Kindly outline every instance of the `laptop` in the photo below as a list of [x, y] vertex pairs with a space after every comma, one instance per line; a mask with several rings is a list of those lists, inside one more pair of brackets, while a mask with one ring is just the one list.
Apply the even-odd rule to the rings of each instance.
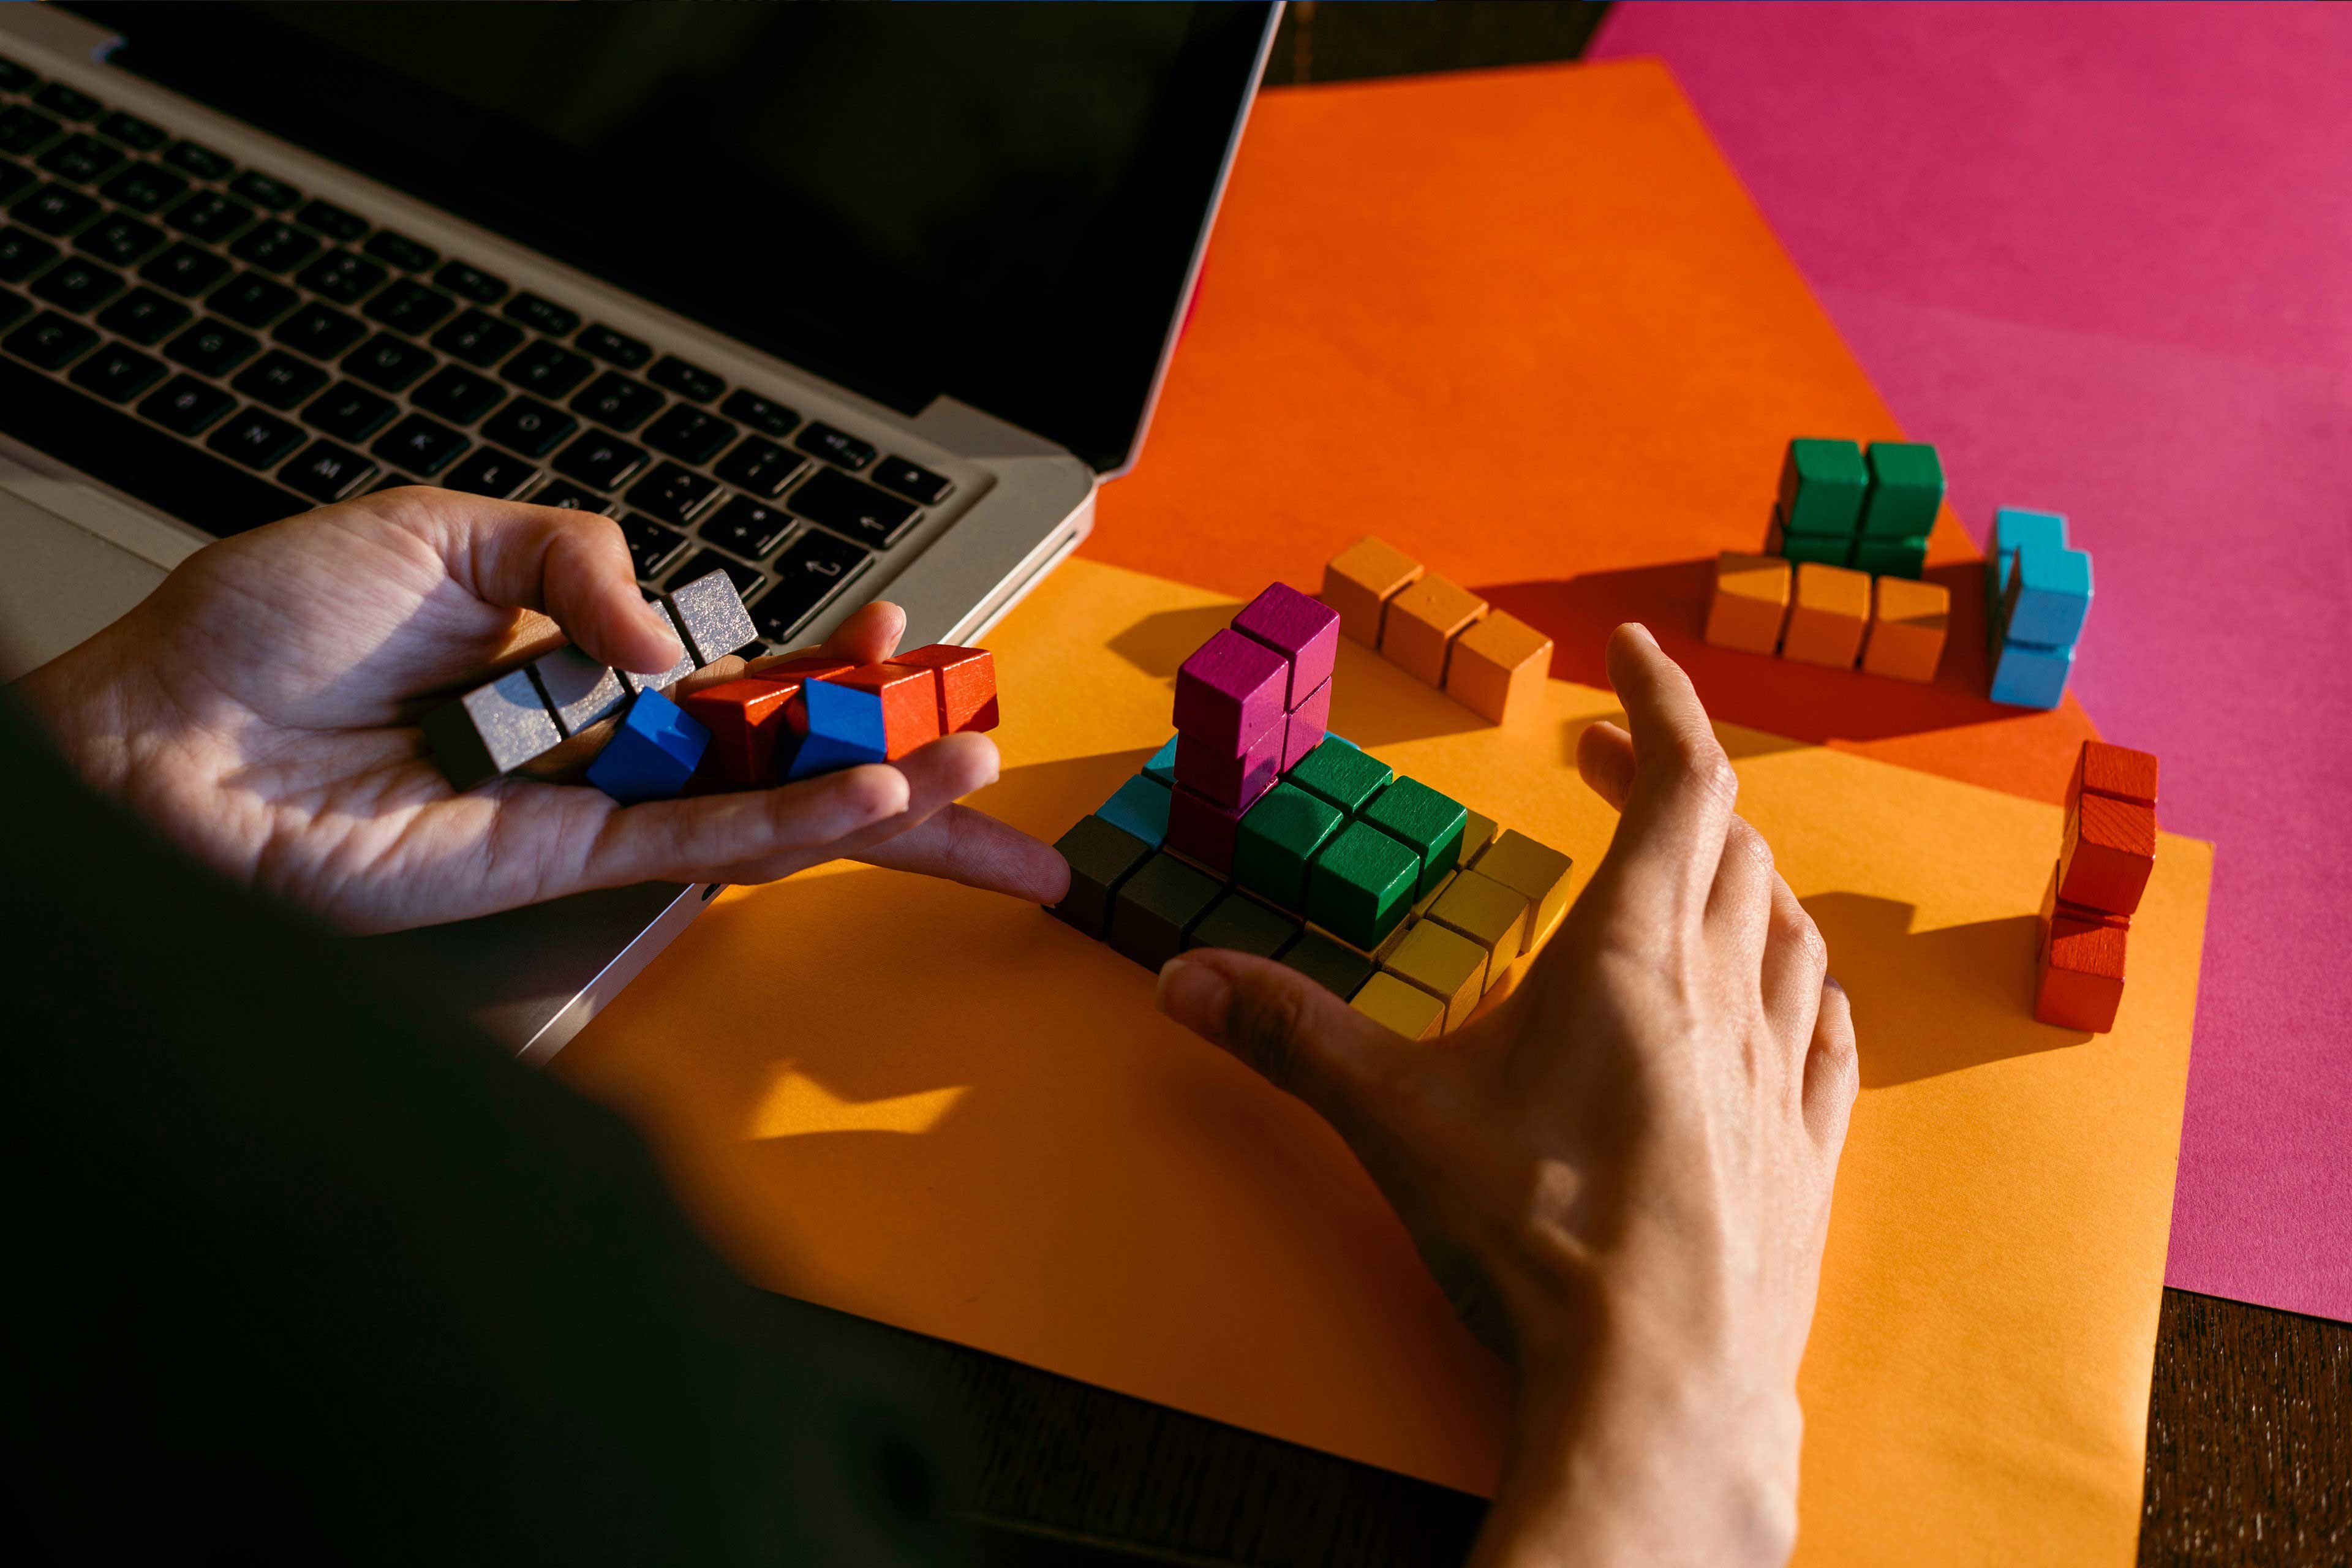
[[[1023, 6], [94, 4], [0, 6], [0, 680], [20, 675], [121, 615], [206, 541], [381, 487], [420, 482], [614, 516], [648, 590], [726, 569], [770, 647], [810, 644], [876, 595], [907, 607], [909, 642], [974, 642], [1090, 530], [1096, 487], [1134, 460], [1276, 18], [1273, 5]], [[630, 888], [368, 942], [533, 1059], [551, 1055], [719, 890], [716, 886]]]

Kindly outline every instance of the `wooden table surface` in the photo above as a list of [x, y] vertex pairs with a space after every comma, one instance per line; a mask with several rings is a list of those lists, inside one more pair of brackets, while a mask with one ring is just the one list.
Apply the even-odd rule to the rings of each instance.
[[[778, 1299], [780, 1314], [824, 1321], [904, 1372], [949, 1413], [962, 1458], [956, 1510], [978, 1560], [991, 1568], [1084, 1568], [1118, 1563], [1432, 1565], [1460, 1562], [1482, 1516], [1480, 1500], [1034, 1370], [999, 1358]], [[2155, 1343], [2140, 1563], [2352, 1563], [2352, 1326], [2167, 1289]], [[1574, 58], [1604, 15], [1601, 5], [1456, 3], [1293, 4], [1276, 42], [1266, 79], [1276, 84]]]

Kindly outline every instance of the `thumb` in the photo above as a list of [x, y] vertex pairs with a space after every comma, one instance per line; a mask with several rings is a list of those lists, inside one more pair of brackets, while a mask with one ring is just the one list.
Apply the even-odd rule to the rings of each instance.
[[1276, 1086], [1305, 1101], [1349, 1139], [1372, 1115], [1375, 1099], [1406, 1046], [1396, 1035], [1298, 972], [1273, 961], [1221, 950], [1200, 948], [1172, 959], [1160, 970], [1156, 1000], [1166, 1015], [1240, 1058]]

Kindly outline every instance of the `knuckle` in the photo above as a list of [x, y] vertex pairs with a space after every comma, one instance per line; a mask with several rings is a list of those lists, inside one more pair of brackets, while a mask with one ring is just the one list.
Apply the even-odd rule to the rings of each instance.
[[1307, 999], [1297, 986], [1277, 980], [1236, 984], [1227, 1020], [1228, 1045], [1277, 1087], [1295, 1090], [1302, 1077], [1303, 1047], [1307, 1033]]

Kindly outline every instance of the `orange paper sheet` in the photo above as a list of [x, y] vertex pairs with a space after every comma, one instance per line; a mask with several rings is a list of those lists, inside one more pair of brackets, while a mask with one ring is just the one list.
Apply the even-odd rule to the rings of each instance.
[[1262, 95], [1240, 152], [1189, 324], [1136, 471], [1105, 489], [1090, 556], [1245, 597], [1275, 577], [1312, 586], [1329, 555], [1367, 531], [1388, 539], [1556, 638], [1555, 676], [1599, 683], [1606, 633], [1622, 619], [1643, 619], [1689, 670], [1717, 717], [2039, 798], [2059, 799], [2075, 748], [2094, 731], [2074, 700], [2046, 715], [1990, 702], [1979, 552], [1948, 510], [1931, 542], [1929, 574], [1953, 588], [1951, 646], [1932, 688], [1707, 647], [1699, 638], [1715, 555], [1761, 548], [1786, 441], [1798, 435], [1899, 437], [1904, 434], [1661, 64], [1630, 61], [1283, 89]]
[[[1500, 1368], [1455, 1325], [1405, 1237], [1340, 1142], [1307, 1111], [1151, 1012], [1148, 973], [1032, 908], [893, 873], [843, 868], [723, 897], [555, 1061], [555, 1071], [641, 1125], [693, 1214], [750, 1277], [770, 1287], [1261, 1431], [1475, 1491], [1496, 1476], [1507, 1390]], [[1821, 924], [1855, 1008], [1864, 1084], [1842, 1173], [1804, 1394], [1803, 1557], [1813, 1562], [2126, 1563], [2136, 1540], [2146, 1410], [2210, 848], [2168, 836], [2131, 937], [2132, 978], [2116, 1033], [2087, 1039], [2030, 1019], [2034, 914], [2063, 832], [2057, 807], [1727, 726], [1748, 814]], [[980, 804], [1049, 839], [1098, 803], [1166, 737], [1175, 666], [1238, 606], [1202, 591], [1079, 560], [1060, 570], [992, 637], [1006, 701], [1004, 777]], [[1612, 816], [1570, 771], [1579, 729], [1619, 710], [1606, 691], [1553, 681], [1532, 721], [1496, 730], [1353, 644], [1341, 645], [1333, 725], [1398, 767], [1571, 854], [1579, 889], [1611, 837]]]

